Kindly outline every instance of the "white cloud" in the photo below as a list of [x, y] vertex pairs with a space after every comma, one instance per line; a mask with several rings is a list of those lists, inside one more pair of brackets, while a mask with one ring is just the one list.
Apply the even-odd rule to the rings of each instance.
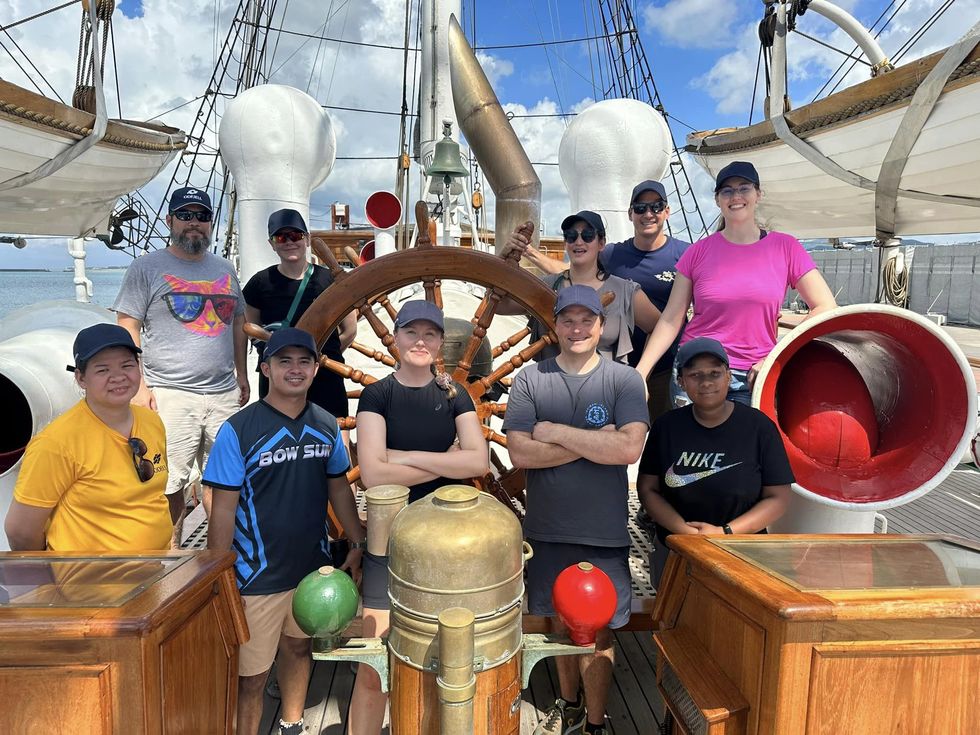
[[513, 74], [514, 66], [512, 62], [483, 52], [477, 51], [476, 55], [479, 62], [490, 83], [495, 89], [499, 89], [499, 84], [501, 80]]
[[643, 28], [647, 31], [659, 34], [666, 43], [683, 48], [723, 48], [733, 46], [732, 29], [738, 14], [738, 3], [715, 0], [671, 0], [663, 5], [648, 5], [642, 9]]

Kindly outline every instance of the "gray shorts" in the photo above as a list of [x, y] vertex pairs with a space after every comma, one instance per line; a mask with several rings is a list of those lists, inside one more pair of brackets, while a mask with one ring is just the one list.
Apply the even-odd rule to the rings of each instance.
[[364, 607], [376, 610], [390, 610], [390, 600], [388, 594], [388, 557], [372, 555], [365, 550], [362, 556], [362, 570], [361, 589], [362, 603]]
[[617, 595], [617, 610], [608, 627], [616, 630], [629, 622], [632, 593], [631, 576], [628, 563], [629, 547], [603, 547], [587, 545], [547, 542], [533, 539], [529, 541], [534, 554], [527, 564], [527, 578], [528, 610], [530, 614], [552, 617], [556, 615], [552, 603], [552, 588], [557, 577], [563, 570], [585, 560], [605, 572], [613, 582]]

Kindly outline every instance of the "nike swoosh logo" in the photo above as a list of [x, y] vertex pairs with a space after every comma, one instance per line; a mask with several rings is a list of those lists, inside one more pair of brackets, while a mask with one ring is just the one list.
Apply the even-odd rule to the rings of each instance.
[[676, 488], [685, 486], [701, 480], [713, 475], [743, 463], [741, 461], [730, 465], [700, 472], [684, 475], [676, 475], [673, 464], [665, 475], [665, 484], [669, 487]]

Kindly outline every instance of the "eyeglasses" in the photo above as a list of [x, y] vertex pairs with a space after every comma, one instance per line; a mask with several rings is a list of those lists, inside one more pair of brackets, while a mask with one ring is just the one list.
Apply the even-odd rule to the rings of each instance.
[[238, 298], [232, 295], [197, 293], [193, 292], [172, 292], [163, 296], [173, 316], [181, 322], [188, 323], [195, 321], [204, 310], [206, 304], [210, 301], [219, 319], [225, 324], [232, 324], [237, 306]]
[[590, 243], [594, 241], [598, 235], [598, 232], [592, 228], [586, 228], [580, 231], [575, 229], [564, 230], [563, 233], [564, 242], [568, 244], [574, 244], [580, 236], [584, 243]]
[[127, 440], [129, 447], [132, 452], [132, 457], [135, 470], [140, 481], [144, 483], [150, 481], [154, 476], [154, 467], [152, 462], [144, 457], [148, 450], [145, 443], [141, 438], [133, 437]]
[[171, 213], [172, 216], [181, 221], [188, 222], [195, 218], [200, 222], [204, 223], [212, 221], [212, 212], [204, 210], [199, 211], [177, 210]]
[[713, 370], [706, 372], [691, 372], [682, 374], [682, 378], [685, 380], [691, 380], [696, 383], [709, 382], [718, 382], [727, 376], [726, 371], [720, 370]]
[[630, 206], [634, 214], [643, 215], [649, 211], [654, 214], [662, 213], [668, 206], [666, 202], [662, 200], [657, 200], [659, 201], [644, 203], [635, 203]]
[[277, 244], [293, 243], [302, 240], [306, 237], [306, 233], [295, 230], [288, 231], [275, 233], [271, 238], [272, 241]]
[[742, 198], [748, 197], [755, 189], [755, 187], [749, 184], [744, 184], [737, 187], [724, 187], [718, 190], [717, 195], [723, 199], [730, 199], [737, 193]]

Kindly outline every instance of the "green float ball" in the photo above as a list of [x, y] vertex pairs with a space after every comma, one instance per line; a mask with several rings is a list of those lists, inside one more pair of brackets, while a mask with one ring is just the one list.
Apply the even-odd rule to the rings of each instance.
[[344, 631], [354, 617], [358, 608], [359, 596], [355, 584], [347, 574], [330, 566], [324, 566], [307, 575], [298, 585], [293, 597], [292, 608], [294, 618], [301, 629], [308, 635], [316, 639], [336, 640], [340, 633]]

